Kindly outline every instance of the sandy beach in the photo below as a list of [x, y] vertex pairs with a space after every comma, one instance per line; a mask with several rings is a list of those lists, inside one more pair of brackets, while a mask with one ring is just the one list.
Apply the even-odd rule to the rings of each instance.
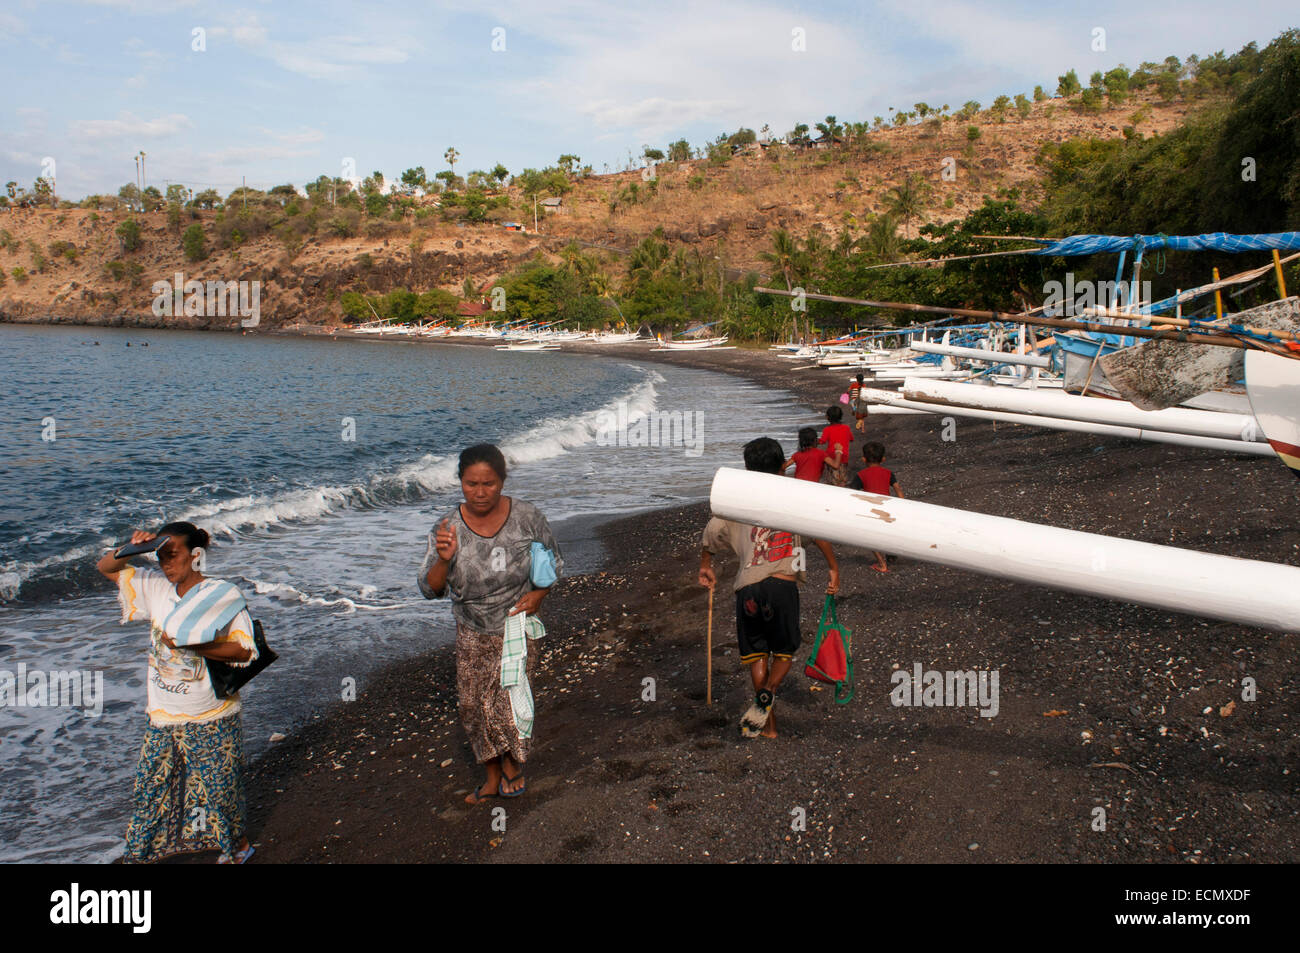
[[[707, 503], [626, 517], [598, 528], [607, 550], [605, 571], [562, 579], [542, 609], [548, 630], [536, 692], [537, 725], [525, 796], [467, 806], [462, 796], [480, 778], [455, 713], [454, 658], [444, 649], [382, 671], [359, 697], [304, 725], [249, 768], [250, 822], [259, 862], [620, 862], [681, 861], [1000, 862], [1295, 862], [1300, 856], [1296, 764], [1300, 692], [1293, 668], [1298, 638], [1059, 592], [902, 559], [885, 576], [869, 571], [871, 553], [835, 547], [842, 566], [840, 617], [852, 630], [858, 694], [843, 706], [794, 668], [777, 696], [780, 738], [745, 741], [736, 724], [751, 695], [737, 656], [729, 581], [735, 561], [723, 560], [713, 620], [714, 705], [705, 706], [707, 593], [694, 582]], [[955, 442], [943, 442], [938, 417], [873, 417], [865, 436], [885, 443], [890, 465], [910, 498], [1081, 530], [1243, 557], [1300, 564], [1300, 530], [1275, 515], [1295, 498], [1294, 479], [1279, 462], [1016, 426], [959, 420]], [[639, 347], [620, 353], [732, 373], [794, 394], [813, 426], [848, 383], [846, 372], [798, 371], [764, 351], [649, 354]], [[926, 669], [994, 669], [1001, 674], [997, 716], [981, 718], [976, 708], [896, 708], [890, 701], [891, 671], [919, 663]], [[814, 552], [802, 598], [804, 653], [810, 645], [826, 581], [825, 562]], [[1248, 675], [1258, 682], [1258, 700], [1242, 701], [1240, 680]], [[788, 452], [797, 443], [791, 434], [773, 434]], [[411, 552], [412, 589], [420, 553]], [[506, 492], [529, 495], [521, 482]]]

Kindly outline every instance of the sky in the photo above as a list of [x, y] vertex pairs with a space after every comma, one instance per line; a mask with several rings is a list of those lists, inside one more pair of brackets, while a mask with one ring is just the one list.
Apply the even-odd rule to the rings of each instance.
[[1253, 40], [1261, 46], [1300, 22], [1294, 0], [1141, 4], [1129, 2], [1035, 3], [1016, 0], [803, 3], [696, 0], [506, 0], [438, 3], [109, 0], [6, 0], [0, 8], [0, 179], [29, 187], [39, 175], [53, 170], [59, 196], [76, 199], [136, 181], [135, 156], [143, 150], [148, 183], [228, 192], [239, 186], [302, 185], [322, 174], [355, 177], [381, 171], [390, 181], [417, 164], [430, 176], [448, 167], [443, 153], [458, 150], [457, 173], [503, 164], [512, 172], [554, 164], [561, 154], [576, 154], [597, 172], [622, 168], [647, 145], [659, 148], [684, 137], [695, 147], [742, 126], [783, 135], [799, 122], [865, 120], [922, 102], [952, 106], [1043, 88], [1053, 93], [1057, 77], [1073, 67], [1085, 81], [1094, 70], [1237, 49]]

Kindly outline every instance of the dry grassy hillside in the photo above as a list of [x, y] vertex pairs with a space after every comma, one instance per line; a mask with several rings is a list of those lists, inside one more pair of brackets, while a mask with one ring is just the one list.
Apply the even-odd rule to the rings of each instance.
[[[141, 249], [123, 254], [115, 230], [127, 213], [83, 210], [0, 210], [0, 271], [0, 319], [20, 321], [233, 326], [238, 319], [154, 318], [152, 283], [182, 273], [186, 279], [260, 280], [263, 325], [340, 322], [339, 293], [349, 289], [383, 292], [400, 286], [420, 291], [435, 287], [459, 293], [466, 278], [480, 288], [538, 252], [553, 257], [571, 240], [602, 247], [613, 271], [619, 270], [617, 251], [629, 249], [660, 226], [670, 242], [694, 245], [733, 271], [764, 268], [759, 254], [771, 247], [772, 231], [782, 227], [801, 238], [819, 229], [831, 240], [847, 229], [856, 235], [883, 207], [889, 189], [915, 174], [933, 185], [926, 221], [941, 222], [962, 217], [1004, 189], [1019, 188], [1024, 202], [1034, 203], [1043, 169], [1035, 159], [1045, 144], [1083, 136], [1118, 138], [1140, 108], [1147, 115], [1136, 126], [1146, 136], [1165, 132], [1183, 122], [1189, 105], [1140, 95], [1097, 115], [1080, 115], [1059, 99], [1035, 104], [1026, 119], [1009, 110], [1003, 122], [984, 112], [968, 123], [955, 120], [880, 130], [860, 141], [829, 148], [739, 155], [720, 167], [704, 161], [660, 164], [653, 196], [639, 171], [596, 176], [575, 182], [561, 209], [543, 217], [540, 234], [522, 234], [491, 225], [374, 221], [356, 238], [327, 237], [322, 231], [292, 252], [269, 234], [227, 250], [215, 248], [212, 211], [200, 213], [212, 254], [200, 263], [188, 263], [181, 250], [180, 229], [168, 226], [165, 211], [135, 216], [143, 228]], [[636, 182], [639, 201], [612, 209], [610, 200]], [[50, 254], [49, 246], [57, 240], [75, 245], [75, 259]], [[532, 225], [532, 208], [515, 195], [518, 219]], [[113, 260], [134, 271], [115, 278], [105, 270]], [[956, 161], [955, 182], [940, 176], [946, 158]], [[966, 136], [971, 124], [981, 129], [976, 141]]]

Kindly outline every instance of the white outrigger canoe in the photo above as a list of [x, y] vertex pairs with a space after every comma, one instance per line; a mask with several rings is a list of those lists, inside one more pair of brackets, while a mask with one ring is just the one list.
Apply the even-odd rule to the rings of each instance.
[[700, 350], [710, 348], [718, 348], [730, 339], [726, 335], [720, 337], [706, 338], [696, 340], [668, 341], [661, 341], [658, 350]]

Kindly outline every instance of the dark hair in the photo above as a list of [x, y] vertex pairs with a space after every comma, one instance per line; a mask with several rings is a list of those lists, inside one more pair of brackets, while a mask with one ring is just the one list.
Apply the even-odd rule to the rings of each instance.
[[818, 435], [816, 429], [812, 427], [803, 427], [798, 432], [799, 446], [801, 450], [809, 449], [817, 445], [818, 440]]
[[761, 437], [750, 441], [743, 448], [744, 461], [747, 470], [775, 474], [779, 473], [785, 459], [783, 450], [780, 445], [775, 439], [768, 437]]
[[831, 405], [827, 410], [826, 415], [828, 422], [835, 424], [841, 421], [843, 414], [841, 408], [837, 405]]
[[460, 454], [457, 473], [458, 480], [463, 478], [466, 471], [471, 466], [482, 463], [487, 463], [504, 483], [507, 475], [506, 462], [503, 453], [493, 444], [479, 444], [467, 448]]
[[884, 445], [878, 442], [869, 442], [864, 445], [862, 449], [863, 456], [867, 463], [871, 465], [879, 464], [885, 457], [886, 453]]
[[207, 550], [210, 543], [210, 537], [208, 533], [189, 522], [179, 521], [169, 523], [160, 528], [156, 535], [177, 538], [183, 538], [187, 549], [192, 550], [200, 548]]
[[856, 375], [856, 381], [859, 385], [864, 383], [864, 376], [861, 372]]

